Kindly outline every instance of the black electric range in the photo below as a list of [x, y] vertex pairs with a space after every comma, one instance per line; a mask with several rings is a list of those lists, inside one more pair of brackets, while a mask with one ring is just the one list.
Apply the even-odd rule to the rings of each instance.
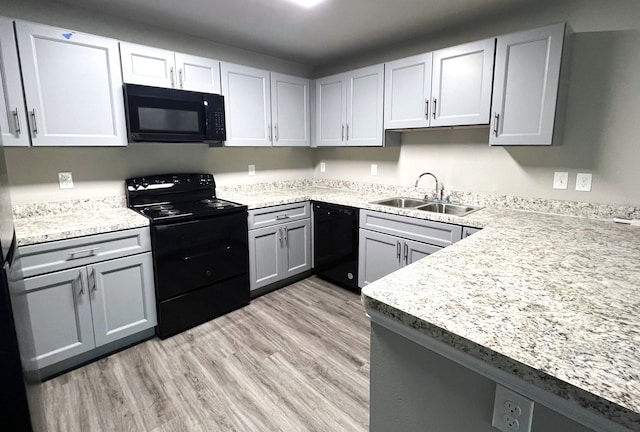
[[129, 207], [150, 219], [158, 320], [157, 335], [163, 339], [248, 304], [250, 298], [247, 217], [247, 206], [216, 198], [215, 179], [212, 174], [168, 174], [126, 179], [127, 202]]

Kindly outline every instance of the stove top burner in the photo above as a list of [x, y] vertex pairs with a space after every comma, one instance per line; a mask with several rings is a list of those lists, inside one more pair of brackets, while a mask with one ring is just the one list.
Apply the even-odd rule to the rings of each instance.
[[159, 211], [159, 215], [162, 216], [167, 216], [176, 215], [181, 213], [181, 211], [176, 209], [160, 209]]
[[174, 205], [170, 204], [158, 204], [156, 205], [149, 205], [151, 206], [145, 208], [144, 210], [147, 211], [161, 211], [170, 210], [174, 208]]

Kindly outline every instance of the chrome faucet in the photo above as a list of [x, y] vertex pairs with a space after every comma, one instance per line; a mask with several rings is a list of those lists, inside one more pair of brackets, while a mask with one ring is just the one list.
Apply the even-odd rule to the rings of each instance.
[[[414, 187], [417, 188], [420, 180], [423, 176], [428, 175], [432, 177], [435, 181], [435, 191], [432, 200], [435, 201], [444, 201], [443, 197], [444, 189], [440, 184], [437, 178], [434, 174], [429, 172], [426, 172], [419, 175], [415, 183]], [[428, 195], [425, 195], [425, 200], [429, 200]]]

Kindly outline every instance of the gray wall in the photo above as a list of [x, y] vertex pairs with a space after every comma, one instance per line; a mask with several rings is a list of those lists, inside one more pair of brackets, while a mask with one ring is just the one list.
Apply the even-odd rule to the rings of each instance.
[[[495, 392], [494, 382], [384, 328], [372, 323], [371, 332], [371, 345], [370, 432], [398, 431], [409, 432], [441, 432], [445, 431], [468, 432], [496, 432], [491, 425]], [[535, 404], [532, 428], [532, 432], [594, 432], [589, 429], [539, 404]]]
[[[640, 2], [633, 0], [574, 0], [538, 3], [515, 14], [494, 17], [488, 22], [474, 22], [397, 46], [383, 47], [373, 52], [313, 71], [310, 67], [180, 34], [59, 5], [55, 3], [32, 0], [3, 0], [0, 4], [0, 15], [60, 26], [130, 41], [303, 76], [319, 76], [491, 36], [566, 20], [575, 32], [565, 129], [558, 146], [539, 148], [489, 148], [488, 128], [426, 131], [404, 133], [401, 148], [313, 149], [210, 149], [203, 146], [133, 145], [125, 149], [40, 149], [6, 149], [14, 204], [21, 203], [123, 194], [122, 179], [129, 176], [191, 169], [215, 172], [219, 185], [286, 179], [321, 177], [403, 185], [412, 185], [419, 172], [434, 171], [449, 189], [618, 204], [640, 204], [640, 189], [634, 176], [640, 156], [640, 147], [637, 143], [640, 130], [640, 40]], [[593, 191], [589, 193], [574, 191], [576, 172], [593, 172]], [[570, 171], [569, 190], [559, 191], [551, 189], [553, 171]], [[58, 190], [56, 173], [62, 170], [74, 172], [75, 190]], [[247, 176], [247, 164], [256, 163], [257, 176]], [[378, 177], [369, 176], [371, 162], [378, 164]], [[320, 161], [326, 161], [327, 173], [319, 173]]]
[[[496, 18], [489, 23], [476, 23], [428, 38], [383, 50], [323, 69], [320, 74], [346, 70], [499, 34], [531, 28], [565, 20], [574, 31], [572, 55], [568, 85], [564, 87], [568, 94], [564, 134], [559, 134], [559, 145], [534, 148], [488, 147], [489, 128], [404, 132], [400, 148], [378, 149], [320, 149], [315, 154], [315, 176], [407, 185], [412, 185], [418, 174], [424, 171], [433, 171], [448, 189], [617, 204], [640, 205], [640, 190], [637, 186], [638, 164], [640, 160], [640, 121], [640, 17], [640, 2], [625, 0], [600, 1], [580, 0], [541, 6], [513, 15]], [[593, 173], [593, 192], [575, 192], [575, 177], [578, 172]], [[566, 171], [570, 173], [568, 190], [553, 190], [553, 171]], [[369, 176], [371, 163], [378, 164], [378, 177]], [[320, 161], [326, 161], [326, 173], [319, 172]]]
[[[219, 185], [244, 184], [286, 179], [312, 178], [313, 172], [313, 149], [210, 148], [202, 144], [173, 145], [171, 144], [132, 144], [126, 148], [5, 148], [13, 204], [120, 195], [124, 195], [124, 178], [156, 173], [193, 171], [213, 172]], [[279, 72], [309, 77], [312, 73], [311, 67], [181, 34], [167, 32], [161, 29], [96, 14], [80, 9], [74, 9], [49, 1], [19, 0], [1, 0], [0, 15], [52, 25], [137, 43], [253, 66]], [[75, 189], [59, 190], [56, 174], [61, 171], [72, 171], [74, 179]], [[256, 164], [256, 177], [248, 177], [247, 164]]]

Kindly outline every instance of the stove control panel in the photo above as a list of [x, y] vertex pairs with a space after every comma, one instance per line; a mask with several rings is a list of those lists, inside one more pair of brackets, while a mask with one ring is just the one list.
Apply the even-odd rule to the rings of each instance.
[[162, 193], [173, 192], [187, 193], [191, 191], [207, 189], [215, 191], [215, 181], [213, 175], [204, 173], [205, 174], [179, 174], [157, 175], [126, 179], [126, 188], [127, 192], [136, 195], [154, 192]]

